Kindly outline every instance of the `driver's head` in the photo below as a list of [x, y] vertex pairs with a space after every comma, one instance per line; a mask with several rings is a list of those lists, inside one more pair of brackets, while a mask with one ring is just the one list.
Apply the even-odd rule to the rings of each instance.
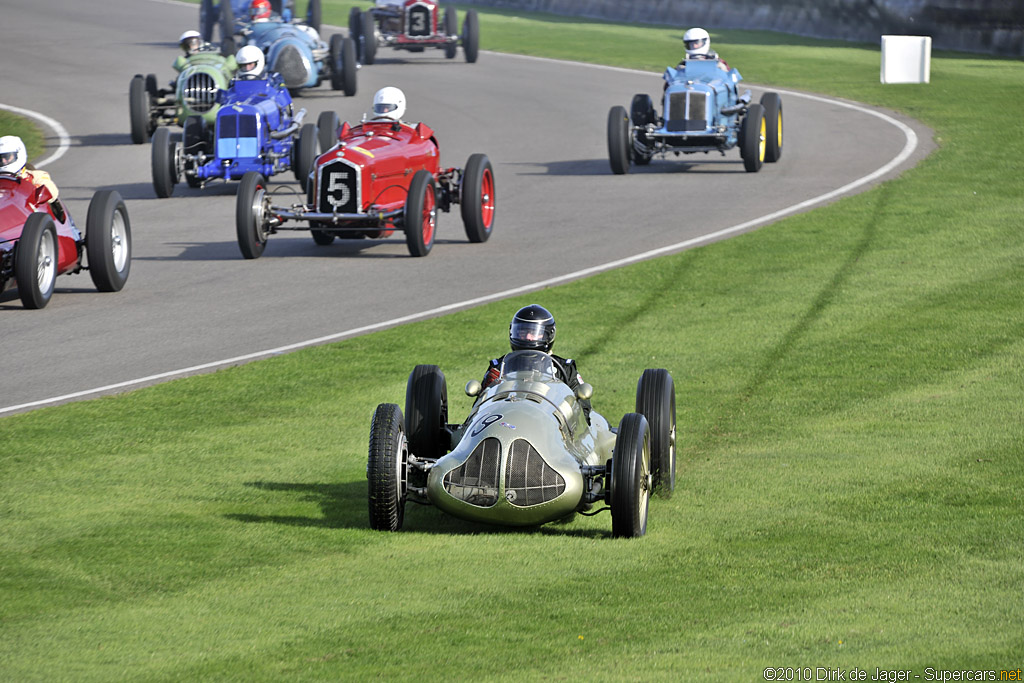
[[187, 30], [179, 37], [179, 44], [186, 56], [191, 55], [199, 51], [203, 41], [199, 32], [194, 30]]
[[235, 57], [238, 65], [238, 76], [245, 79], [253, 79], [258, 78], [263, 74], [265, 63], [265, 58], [261, 49], [254, 45], [246, 45], [237, 52]]
[[513, 351], [524, 350], [539, 350], [545, 352], [550, 352], [554, 342], [556, 329], [555, 321], [551, 313], [543, 307], [538, 305], [529, 305], [518, 310], [512, 320], [509, 333], [511, 347]]
[[26, 166], [27, 160], [27, 151], [24, 143], [20, 137], [11, 135], [0, 137], [0, 172], [14, 174], [18, 173]]
[[271, 3], [267, 0], [253, 0], [250, 7], [250, 17], [252, 21], [266, 21], [271, 18], [272, 10]]
[[710, 35], [704, 28], [695, 27], [688, 30], [684, 33], [683, 39], [687, 57], [697, 57], [707, 55], [710, 49]]
[[373, 118], [384, 118], [396, 121], [400, 121], [405, 112], [406, 106], [406, 99], [402, 90], [396, 87], [388, 86], [377, 91], [374, 96], [372, 105], [373, 109]]

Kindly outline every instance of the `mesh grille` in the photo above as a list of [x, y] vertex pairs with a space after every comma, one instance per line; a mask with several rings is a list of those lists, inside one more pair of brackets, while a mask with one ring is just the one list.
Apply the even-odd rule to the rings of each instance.
[[505, 485], [506, 497], [510, 504], [519, 507], [524, 507], [541, 504], [556, 498], [565, 491], [565, 482], [562, 476], [548, 465], [532, 445], [523, 439], [518, 439], [513, 442], [507, 468]]
[[407, 35], [411, 37], [422, 38], [431, 36], [432, 30], [431, 12], [425, 5], [414, 5], [408, 11], [408, 26]]
[[501, 444], [496, 438], [487, 438], [479, 444], [466, 461], [459, 467], [446, 474], [443, 481], [444, 488], [450, 495], [472, 505], [483, 507], [490, 507], [497, 503], [501, 454]]
[[670, 131], [701, 131], [707, 129], [706, 114], [706, 108], [707, 96], [705, 92], [689, 91], [673, 93], [669, 95], [669, 113], [665, 128]]
[[357, 213], [360, 208], [359, 183], [359, 174], [357, 169], [339, 160], [335, 160], [320, 167], [319, 171], [319, 208], [321, 212], [330, 213], [337, 211], [343, 213]]
[[184, 104], [191, 110], [198, 113], [204, 113], [212, 109], [216, 102], [218, 89], [212, 76], [206, 73], [199, 72], [188, 75], [183, 91]]
[[280, 73], [285, 82], [286, 87], [295, 88], [304, 86], [309, 78], [309, 71], [300, 51], [294, 45], [287, 45], [281, 49], [277, 56], [273, 70]]

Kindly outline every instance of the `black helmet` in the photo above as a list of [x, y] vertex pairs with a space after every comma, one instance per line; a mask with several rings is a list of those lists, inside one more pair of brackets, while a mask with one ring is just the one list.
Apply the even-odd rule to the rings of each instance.
[[510, 325], [509, 335], [512, 351], [529, 349], [550, 352], [555, 338], [556, 327], [554, 318], [548, 310], [538, 305], [529, 305], [517, 311]]

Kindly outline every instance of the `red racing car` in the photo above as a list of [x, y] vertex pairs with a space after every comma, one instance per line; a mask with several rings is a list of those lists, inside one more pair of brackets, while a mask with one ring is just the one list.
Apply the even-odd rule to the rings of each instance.
[[468, 241], [478, 243], [486, 241], [492, 233], [495, 207], [495, 182], [491, 164], [485, 154], [471, 154], [465, 168], [440, 168], [438, 144], [431, 129], [424, 123], [414, 125], [386, 118], [371, 119], [353, 127], [346, 122], [338, 128], [336, 115], [332, 115], [334, 126], [326, 125], [326, 131], [339, 131], [320, 144], [332, 147], [317, 158], [307, 188], [306, 204], [275, 205], [264, 178], [257, 171], [244, 174], [237, 193], [236, 216], [237, 237], [242, 254], [247, 259], [259, 258], [270, 235], [282, 230], [310, 230], [317, 245], [330, 245], [335, 238], [387, 238], [395, 231], [404, 231], [411, 256], [425, 256], [430, 252], [435, 238], [438, 210], [449, 212], [453, 204], [459, 204]]
[[131, 254], [131, 234], [128, 213], [122, 198], [116, 191], [106, 190], [96, 192], [89, 206], [85, 235], [80, 232], [59, 200], [51, 203], [50, 191], [16, 175], [0, 173], [0, 292], [11, 282], [15, 282], [23, 305], [30, 309], [40, 309], [46, 306], [52, 296], [57, 275], [77, 273], [84, 269], [88, 270], [97, 289], [103, 292], [119, 291], [124, 285], [129, 274]]

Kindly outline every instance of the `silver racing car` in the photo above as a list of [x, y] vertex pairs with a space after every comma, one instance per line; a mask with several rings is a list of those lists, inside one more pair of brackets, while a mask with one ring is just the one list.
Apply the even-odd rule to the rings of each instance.
[[593, 388], [584, 382], [574, 391], [559, 378], [553, 357], [539, 350], [521, 350], [505, 355], [498, 379], [485, 389], [475, 379], [466, 384], [467, 395], [477, 398], [469, 415], [462, 424], [448, 424], [447, 388], [443, 373], [435, 365], [419, 365], [409, 375], [404, 416], [398, 404], [380, 403], [373, 416], [367, 469], [370, 523], [374, 529], [395, 531], [402, 528], [406, 501], [431, 504], [458, 518], [485, 523], [513, 526], [540, 525], [575, 513], [592, 514], [611, 509], [613, 537], [638, 537], [646, 533], [649, 497], [655, 489], [669, 496], [675, 484], [676, 427], [674, 382], [665, 369], [646, 369], [638, 382], [635, 412], [626, 414], [616, 429], [594, 410], [587, 414], [579, 402], [591, 399]]

